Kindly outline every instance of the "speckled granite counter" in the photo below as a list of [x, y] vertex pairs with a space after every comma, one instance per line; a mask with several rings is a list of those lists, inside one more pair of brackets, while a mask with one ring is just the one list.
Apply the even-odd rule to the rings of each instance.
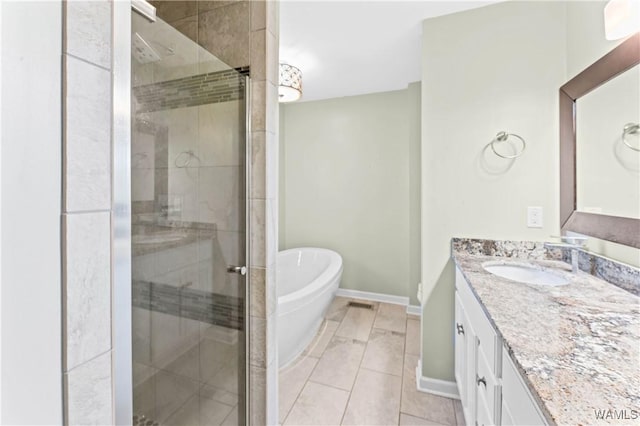
[[[572, 275], [569, 264], [556, 260], [548, 260], [549, 256], [561, 259], [559, 252], [546, 253], [542, 243], [490, 242], [475, 240], [453, 239], [452, 244], [452, 258], [460, 269], [505, 345], [512, 359], [549, 420], [558, 424], [577, 425], [614, 423], [619, 424], [639, 423], [640, 419], [613, 420], [597, 420], [595, 410], [626, 410], [626, 415], [630, 417], [633, 410], [640, 414], [640, 297], [582, 271]], [[554, 269], [569, 278], [570, 284], [554, 287], [522, 284], [490, 274], [482, 268], [483, 262], [505, 260], [523, 262]]]

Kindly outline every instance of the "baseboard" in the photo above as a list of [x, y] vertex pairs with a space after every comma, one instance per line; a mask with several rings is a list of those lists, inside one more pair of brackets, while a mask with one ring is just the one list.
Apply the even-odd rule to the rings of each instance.
[[420, 316], [421, 314], [422, 309], [420, 305], [407, 305], [407, 309], [406, 310], [407, 314], [411, 315], [415, 315]]
[[430, 378], [422, 376], [421, 360], [416, 367], [416, 378], [417, 390], [428, 393], [449, 398], [460, 399], [460, 398], [456, 382], [453, 382]]
[[378, 293], [368, 292], [339, 288], [337, 291], [336, 295], [341, 297], [345, 297], [354, 298], [371, 301], [381, 302], [400, 305], [407, 306], [409, 305], [409, 298], [407, 297], [397, 296]]

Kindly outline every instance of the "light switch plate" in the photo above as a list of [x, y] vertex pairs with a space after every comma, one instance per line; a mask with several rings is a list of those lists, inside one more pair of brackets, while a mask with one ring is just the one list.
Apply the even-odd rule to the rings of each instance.
[[543, 228], [543, 208], [539, 206], [529, 206], [527, 209], [527, 226], [530, 228]]

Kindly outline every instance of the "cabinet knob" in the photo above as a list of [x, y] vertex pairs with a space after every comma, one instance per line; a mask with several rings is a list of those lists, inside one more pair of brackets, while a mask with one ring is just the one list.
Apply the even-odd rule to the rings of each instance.
[[476, 376], [476, 380], [478, 387], [481, 384], [483, 384], [486, 389], [487, 386], [485, 377], [481, 377], [481, 379], [477, 374]]
[[463, 325], [458, 323], [456, 323], [457, 334], [461, 334], [463, 335], [465, 334]]

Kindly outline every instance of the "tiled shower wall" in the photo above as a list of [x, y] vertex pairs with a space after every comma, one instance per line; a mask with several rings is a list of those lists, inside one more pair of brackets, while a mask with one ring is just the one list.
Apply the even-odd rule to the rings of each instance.
[[107, 0], [89, 2], [79, 1], [63, 1], [63, 212], [62, 216], [63, 236], [63, 332], [64, 414], [65, 424], [113, 424], [112, 385], [111, 292], [111, 129], [112, 2]]
[[[64, 72], [63, 77], [64, 125], [63, 194], [63, 328], [65, 424], [113, 424], [111, 313], [111, 141], [111, 109], [112, 1], [67, 1], [63, 3]], [[278, 2], [248, 1], [183, 1], [156, 3], [160, 16], [233, 67], [249, 66], [252, 80], [251, 103], [252, 112], [250, 200], [251, 249], [250, 258], [250, 335], [249, 358], [251, 367], [249, 397], [252, 416], [249, 424], [277, 424], [277, 385], [275, 263], [277, 248], [277, 150]]]

